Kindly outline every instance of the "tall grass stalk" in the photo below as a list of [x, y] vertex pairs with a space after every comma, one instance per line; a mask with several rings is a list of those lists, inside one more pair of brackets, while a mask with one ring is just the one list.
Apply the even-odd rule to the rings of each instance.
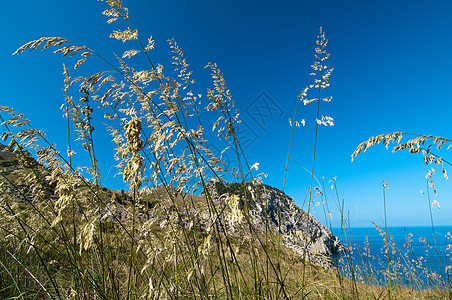
[[[154, 43], [152, 37], [145, 40], [139, 35], [122, 1], [109, 0], [104, 14], [109, 18], [108, 23], [123, 22], [127, 29], [114, 30], [109, 37], [134, 45], [111, 61], [92, 49], [60, 37], [46, 37], [27, 43], [14, 53], [51, 48], [65, 56], [78, 58], [73, 68], [81, 68], [90, 59], [97, 59], [109, 69], [89, 75], [72, 78], [64, 65], [63, 110], [67, 128], [67, 143], [65, 151], [61, 152], [23, 115], [8, 107], [0, 106], [0, 117], [4, 130], [1, 138], [9, 143], [7, 150], [16, 152], [14, 162], [7, 161], [0, 167], [0, 298], [93, 299], [284, 299], [327, 298], [342, 299], [368, 297], [379, 298], [386, 288], [359, 284], [352, 257], [346, 257], [352, 279], [335, 269], [327, 269], [310, 263], [308, 252], [314, 241], [310, 240], [313, 190], [318, 191], [325, 200], [324, 217], [331, 230], [331, 218], [324, 186], [314, 177], [318, 148], [319, 125], [333, 126], [333, 119], [320, 114], [320, 101], [331, 102], [331, 97], [322, 97], [332, 71], [326, 64], [330, 55], [326, 50], [327, 42], [324, 31], [320, 29], [313, 68], [314, 83], [303, 90], [297, 97], [284, 175], [283, 191], [286, 185], [295, 127], [305, 123], [297, 120], [300, 101], [305, 105], [317, 101], [313, 153], [307, 202], [306, 232], [301, 233], [304, 237], [303, 256], [282, 245], [281, 205], [278, 206], [278, 233], [270, 225], [268, 199], [262, 200], [260, 177], [254, 175], [257, 164], [250, 166], [242, 148], [237, 131], [239, 120], [232, 95], [218, 66], [214, 63], [207, 63], [214, 86], [207, 90], [205, 103], [201, 103], [193, 75], [180, 47], [173, 38], [168, 41], [175, 69], [169, 70], [155, 61], [152, 54]], [[98, 117], [101, 113], [108, 124], [107, 130], [114, 141], [117, 166], [125, 191], [111, 190], [104, 186], [99, 161]], [[344, 215], [344, 199], [340, 200], [334, 176], [333, 183], [341, 216], [341, 232], [346, 243], [352, 243], [349, 217]], [[263, 231], [254, 224], [250, 204], [259, 200], [266, 211]], [[208, 131], [229, 145], [220, 154], [213, 152]], [[126, 62], [140, 55], [146, 59], [143, 69], [135, 70]], [[232, 190], [217, 196], [216, 184], [227, 183], [226, 177], [232, 182]], [[201, 119], [202, 105], [215, 120], [211, 125]], [[235, 166], [227, 165], [223, 158], [223, 153], [232, 153], [236, 158]], [[307, 99], [309, 89], [315, 89], [316, 97]], [[404, 295], [407, 291], [394, 287], [393, 291]], [[413, 297], [425, 294], [408, 291]], [[430, 290], [425, 295], [438, 293]], [[314, 178], [319, 186], [314, 188]]]
[[[300, 92], [297, 98], [293, 120], [289, 120], [292, 128], [289, 143], [289, 147], [286, 162], [283, 185], [283, 192], [285, 188], [289, 161], [291, 154], [291, 149], [295, 127], [305, 123], [305, 120], [297, 121], [298, 105], [302, 100], [304, 105], [317, 101], [317, 107], [316, 111], [315, 124], [314, 145], [310, 180], [307, 213], [307, 227], [305, 235], [305, 244], [303, 254], [304, 258], [304, 262], [306, 262], [307, 251], [310, 241], [308, 241], [308, 237], [310, 228], [309, 223], [312, 198], [312, 194], [317, 147], [318, 129], [319, 125], [333, 125], [332, 117], [324, 117], [320, 118], [320, 101], [330, 102], [332, 98], [331, 97], [323, 98], [321, 92], [330, 85], [329, 82], [330, 76], [333, 69], [326, 65], [325, 63], [331, 55], [325, 50], [328, 42], [322, 27], [320, 30], [316, 43], [317, 44], [314, 64], [312, 66], [313, 72], [309, 75], [316, 76], [314, 84], [310, 85]], [[319, 95], [315, 98], [310, 100], [306, 99], [308, 90], [312, 88], [317, 89]], [[305, 280], [306, 269], [303, 267], [302, 286], [304, 286]]]
[[294, 131], [296, 127], [296, 123], [299, 103], [302, 101], [302, 94], [306, 92], [306, 89], [297, 96], [293, 120], [293, 124], [291, 124], [291, 135], [290, 135], [288, 151], [285, 168], [284, 175], [282, 190], [284, 192], [285, 192], [285, 188], [289, 163], [291, 151], [292, 143], [293, 141]]
[[435, 251], [436, 255], [436, 259], [438, 266], [438, 272], [439, 270], [441, 280], [440, 281], [441, 286], [442, 286], [442, 282], [444, 279], [441, 265], [441, 261], [438, 249], [436, 238], [435, 228], [433, 218], [432, 207], [436, 204], [431, 202], [430, 194], [430, 183], [433, 186], [433, 181], [429, 182], [427, 177], [426, 187], [428, 204], [429, 210], [429, 214], [431, 225]]
[[388, 187], [387, 180], [384, 180], [382, 184], [383, 196], [384, 212], [385, 232], [385, 252], [387, 260], [387, 268], [388, 276], [387, 274], [388, 280], [388, 296], [390, 300], [391, 298], [391, 276], [392, 278], [391, 271], [391, 266], [390, 262], [391, 262], [389, 250], [389, 239], [387, 223], [386, 202], [386, 189], [388, 189]]
[[[317, 104], [316, 121], [315, 126], [314, 145], [312, 163], [311, 172], [311, 174], [309, 189], [309, 194], [307, 210], [307, 225], [308, 223], [307, 229], [305, 234], [306, 236], [305, 240], [306, 244], [304, 248], [304, 259], [306, 260], [308, 244], [309, 224], [310, 214], [312, 199], [313, 177], [314, 179], [315, 162], [317, 145], [318, 129], [318, 124], [317, 120], [319, 120], [320, 112], [321, 89], [322, 89], [320, 85], [319, 84], [318, 91], [319, 89], [319, 94], [317, 102]], [[303, 271], [303, 275], [302, 284], [304, 287], [306, 271], [304, 267]], [[321, 81], [322, 74], [322, 70], [320, 70], [319, 73], [319, 78]]]

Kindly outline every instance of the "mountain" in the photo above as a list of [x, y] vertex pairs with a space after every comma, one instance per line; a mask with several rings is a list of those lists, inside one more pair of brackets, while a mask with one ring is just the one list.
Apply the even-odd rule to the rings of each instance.
[[[344, 250], [338, 238], [333, 235], [328, 228], [295, 204], [294, 200], [278, 189], [261, 183], [250, 183], [240, 184], [236, 183], [226, 184], [211, 180], [207, 184], [201, 195], [179, 195], [171, 186], [147, 188], [140, 191], [139, 201], [135, 203], [137, 208], [135, 216], [138, 220], [145, 221], [148, 226], [158, 226], [159, 230], [170, 230], [171, 224], [196, 230], [202, 234], [207, 234], [217, 225], [217, 229], [243, 243], [251, 239], [265, 246], [274, 246], [280, 244], [289, 251], [292, 251], [302, 259], [306, 252], [306, 260], [318, 265], [328, 268], [332, 265], [332, 258], [334, 254]], [[8, 193], [12, 194], [17, 190], [34, 202], [37, 197], [33, 196], [33, 190], [24, 183], [20, 178], [31, 165], [48, 173], [38, 162], [24, 164], [15, 153], [8, 151], [4, 146], [0, 144], [0, 168], [3, 175], [1, 181], [9, 180], [15, 184], [17, 188], [8, 187]], [[132, 199], [128, 193], [101, 188], [102, 198], [108, 199], [109, 209], [117, 220], [124, 222], [130, 221]], [[59, 195], [55, 190], [55, 184], [45, 184], [49, 196], [56, 204]], [[15, 200], [27, 203], [16, 193]]]

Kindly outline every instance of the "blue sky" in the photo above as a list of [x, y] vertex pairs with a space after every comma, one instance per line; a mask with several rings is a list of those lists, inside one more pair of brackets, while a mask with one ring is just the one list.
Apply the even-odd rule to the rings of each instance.
[[[174, 37], [183, 50], [197, 81], [195, 91], [204, 94], [212, 86], [208, 71], [203, 68], [209, 62], [216, 62], [223, 72], [245, 125], [244, 136], [247, 158], [251, 163], [260, 162], [260, 170], [268, 174], [264, 182], [282, 189], [285, 162], [290, 135], [288, 119], [292, 117], [298, 92], [313, 81], [309, 75], [314, 53], [315, 40], [321, 25], [329, 38], [330, 64], [335, 70], [331, 77], [331, 87], [324, 92], [333, 97], [333, 102], [321, 106], [322, 114], [333, 116], [335, 127], [320, 127], [315, 175], [320, 180], [323, 176], [326, 184], [336, 175], [340, 198], [344, 200], [352, 226], [371, 226], [370, 220], [380, 224], [383, 216], [383, 200], [381, 182], [387, 178], [390, 189], [386, 191], [389, 226], [429, 225], [427, 197], [418, 192], [426, 189], [425, 175], [427, 168], [421, 157], [404, 152], [393, 154], [382, 146], [375, 146], [351, 163], [350, 156], [358, 144], [373, 135], [397, 131], [429, 134], [452, 138], [450, 126], [452, 49], [452, 1], [246, 1], [125, 1], [124, 5], [129, 8], [132, 23], [137, 27], [141, 38], [154, 37], [157, 47], [152, 53], [153, 59], [169, 68], [171, 54], [165, 40]], [[42, 36], [62, 36], [86, 45], [113, 60], [113, 51], [120, 55], [129, 46], [107, 37], [121, 23], [109, 25], [101, 14], [107, 4], [93, 0], [65, 1], [25, 1], [4, 2], [0, 28], [3, 40], [0, 55], [2, 67], [2, 105], [11, 106], [23, 113], [64, 151], [66, 143], [65, 122], [59, 109], [64, 100], [62, 92], [62, 63], [71, 61], [45, 51], [11, 55], [22, 44]], [[306, 119], [307, 126], [296, 129], [286, 191], [300, 206], [308, 190], [310, 175], [304, 168], [309, 169], [312, 162], [314, 127], [314, 107], [301, 106], [299, 116]], [[434, 178], [438, 192], [437, 198], [442, 209], [433, 208], [435, 224], [450, 225], [452, 212], [451, 183], [437, 174]], [[109, 159], [101, 159], [105, 185], [118, 186]], [[107, 136], [101, 136], [101, 121], [96, 138], [104, 147], [99, 151], [111, 158], [113, 146]], [[105, 64], [92, 60], [72, 75], [109, 69]], [[333, 225], [338, 224], [339, 215], [333, 212]], [[323, 221], [323, 210], [313, 212]], [[263, 118], [255, 114], [256, 107], [260, 107]]]

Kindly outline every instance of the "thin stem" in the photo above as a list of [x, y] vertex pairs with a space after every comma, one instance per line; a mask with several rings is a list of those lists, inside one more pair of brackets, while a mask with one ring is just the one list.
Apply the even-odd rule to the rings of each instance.
[[[302, 281], [303, 287], [305, 283], [305, 279], [306, 271], [305, 273], [306, 265], [305, 267], [308, 243], [309, 230], [310, 212], [312, 197], [312, 189], [314, 177], [315, 162], [317, 145], [318, 133], [318, 128], [319, 124], [318, 122], [320, 114], [320, 107], [321, 95], [322, 85], [319, 83], [318, 92], [316, 119], [315, 131], [314, 146], [312, 164], [309, 191], [308, 205], [307, 214], [307, 223], [305, 238], [304, 254], [303, 257], [304, 263]], [[320, 69], [319, 74], [319, 79], [323, 78], [322, 77], [322, 72]]]
[[290, 139], [289, 143], [289, 147], [287, 157], [285, 169], [283, 185], [282, 190], [284, 193], [285, 189], [285, 188], [287, 173], [289, 162], [293, 137], [297, 115], [298, 107], [300, 100], [300, 93], [297, 97], [296, 105], [295, 109], [294, 118], [292, 122], [292, 127]]
[[385, 245], [386, 251], [385, 249], [388, 265], [387, 269], [388, 273], [388, 284], [389, 282], [388, 289], [388, 296], [390, 300], [391, 298], [391, 275], [390, 264], [389, 245], [389, 239], [387, 223], [386, 203], [385, 190], [387, 188], [386, 179], [383, 183], [383, 192], [384, 208], [384, 212], [385, 232]]
[[433, 219], [432, 208], [430, 196], [429, 192], [430, 188], [428, 181], [428, 178], [427, 181], [427, 196], [428, 200], [429, 212], [431, 224], [432, 231], [434, 242], [436, 255], [438, 266], [438, 270], [440, 273], [441, 278], [443, 278], [443, 275], [441, 265], [440, 258], [437, 245], [435, 230]]

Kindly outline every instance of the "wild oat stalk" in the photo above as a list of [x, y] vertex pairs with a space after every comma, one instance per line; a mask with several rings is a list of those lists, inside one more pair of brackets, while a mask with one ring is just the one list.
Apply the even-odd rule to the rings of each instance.
[[390, 265], [391, 259], [390, 261], [389, 246], [389, 239], [387, 223], [386, 202], [386, 194], [385, 190], [389, 188], [388, 187], [387, 180], [384, 180], [382, 184], [383, 193], [384, 207], [384, 212], [385, 232], [385, 239], [384, 237], [385, 245], [385, 252], [387, 260], [388, 283], [388, 296], [390, 300], [391, 298], [391, 272]]
[[[443, 274], [441, 264], [436, 238], [435, 228], [433, 218], [432, 208], [436, 204], [439, 208], [439, 204], [437, 200], [431, 201], [430, 194], [430, 187], [436, 195], [436, 191], [434, 187], [434, 183], [430, 176], [432, 176], [431, 172], [428, 173], [430, 174], [426, 176], [426, 183], [427, 197], [429, 210], [429, 214], [431, 223], [432, 233], [434, 242], [434, 246], [438, 265], [438, 268], [441, 278], [443, 278]], [[442, 281], [441, 284], [442, 286]]]
[[[332, 117], [320, 115], [320, 102], [331, 102], [332, 97], [322, 97], [322, 90], [328, 87], [329, 85], [330, 76], [334, 68], [330, 68], [326, 63], [330, 56], [326, 49], [328, 42], [325, 36], [325, 33], [321, 27], [320, 32], [317, 38], [315, 52], [315, 61], [312, 67], [313, 71], [310, 75], [315, 77], [314, 84], [307, 87], [300, 94], [296, 102], [303, 101], [303, 104], [306, 105], [312, 102], [317, 102], [314, 142], [313, 159], [312, 158], [311, 176], [309, 190], [309, 195], [307, 213], [307, 227], [305, 235], [305, 244], [303, 258], [306, 263], [307, 252], [309, 241], [308, 242], [309, 228], [309, 222], [311, 205], [316, 155], [317, 146], [318, 130], [319, 125], [330, 126], [334, 125]], [[310, 99], [305, 98], [309, 89], [317, 89], [318, 93], [317, 97]], [[306, 268], [303, 268], [302, 287], [305, 283]], [[289, 148], [288, 156], [289, 158], [293, 135], [293, 127], [292, 129], [291, 138]], [[297, 126], [296, 113], [292, 124], [291, 121], [291, 126]], [[288, 160], [287, 159], [284, 181], [284, 185], [286, 179]], [[297, 112], [298, 104], [297, 102], [296, 110]], [[304, 123], [304, 119], [300, 122]]]
[[[65, 67], [65, 103], [63, 107], [69, 126], [72, 120], [77, 138], [88, 155], [91, 167], [86, 169], [92, 177], [96, 189], [80, 175], [83, 168], [73, 169], [72, 161], [71, 135], [68, 131], [68, 162], [52, 147], [43, 148], [35, 145], [38, 140], [46, 142], [42, 133], [33, 129], [22, 129], [17, 135], [7, 131], [1, 136], [4, 140], [11, 138], [26, 146], [40, 151], [39, 158], [52, 173], [49, 179], [56, 187], [58, 201], [49, 203], [57, 212], [51, 223], [55, 226], [63, 226], [66, 216], [72, 216], [73, 238], [69, 247], [81, 256], [93, 254], [90, 266], [83, 265], [84, 261], [74, 256], [73, 262], [78, 264], [82, 274], [91, 268], [101, 268], [100, 282], [75, 276], [73, 291], [86, 298], [92, 295], [133, 298], [143, 292], [144, 286], [149, 285], [145, 295], [155, 297], [164, 296], [173, 298], [187, 292], [207, 299], [216, 271], [210, 265], [211, 275], [205, 272], [206, 258], [199, 254], [201, 246], [214, 237], [223, 280], [228, 296], [232, 297], [236, 292], [250, 294], [246, 280], [232, 248], [230, 238], [222, 222], [222, 213], [213, 201], [206, 184], [207, 170], [220, 181], [227, 168], [221, 157], [216, 157], [208, 147], [199, 116], [198, 101], [200, 95], [194, 96], [191, 86], [194, 82], [180, 47], [170, 39], [178, 79], [165, 74], [163, 66], [153, 62], [148, 54], [155, 46], [151, 36], [146, 47], [141, 41], [135, 28], [131, 25], [127, 8], [122, 5], [122, 1], [108, 0], [109, 8], [102, 13], [110, 18], [108, 24], [123, 18], [128, 25], [127, 30], [114, 30], [110, 37], [125, 42], [138, 42], [141, 50], [130, 49], [117, 59], [119, 66], [107, 60], [95, 51], [60, 37], [45, 37], [28, 43], [18, 49], [14, 54], [36, 49], [57, 48], [54, 52], [69, 56], [82, 55], [73, 68], [79, 68], [92, 55], [107, 63], [114, 71], [99, 72], [87, 77], [71, 78]], [[108, 109], [103, 116], [113, 122], [108, 128], [114, 139], [119, 172], [129, 189], [128, 195], [118, 203], [115, 199], [103, 199], [100, 184], [100, 172], [94, 150], [93, 128], [93, 102], [101, 109]], [[239, 115], [232, 111], [234, 103], [219, 68], [214, 64], [209, 64], [214, 82], [214, 89], [207, 92], [207, 98], [212, 102], [207, 105], [207, 110], [219, 110], [222, 115], [214, 125], [219, 137], [229, 141], [234, 147], [238, 162], [238, 171], [232, 173], [243, 181], [252, 171], [245, 159], [235, 129]], [[144, 189], [151, 189], [151, 185], [162, 185], [171, 203], [171, 210], [167, 212], [167, 219], [168, 235], [163, 238], [163, 250], [158, 250], [156, 232], [145, 227], [150, 225], [137, 220], [137, 213], [140, 208]], [[175, 223], [183, 224], [187, 222], [183, 216], [187, 208], [186, 200], [200, 187], [204, 190], [211, 220], [208, 238], [199, 244], [197, 233], [186, 226], [175, 227]], [[130, 59], [140, 53], [144, 53], [150, 65], [150, 69], [135, 71], [123, 59]], [[8, 108], [1, 108], [12, 117], [3, 123], [21, 127], [27, 126], [30, 122]], [[127, 264], [115, 265], [121, 254], [115, 252], [114, 242], [119, 242], [121, 247], [126, 249]], [[81, 96], [77, 102], [69, 95], [69, 87], [75, 83], [79, 84]], [[196, 116], [199, 125], [191, 129], [191, 116]], [[245, 175], [242, 169], [241, 158], [245, 161], [249, 172]], [[127, 210], [125, 219], [117, 217], [118, 210]], [[83, 216], [80, 224], [74, 211], [80, 211]], [[124, 233], [117, 230], [127, 232], [127, 239], [117, 237]], [[84, 195], [79, 195], [80, 190], [89, 191]], [[179, 272], [184, 272], [189, 276], [180, 276]], [[95, 292], [86, 292], [95, 286]], [[233, 258], [230, 263], [227, 254]]]
[[[295, 126], [305, 121], [297, 121], [298, 105], [317, 101], [316, 124], [308, 204], [307, 227], [303, 259], [279, 259], [285, 254], [284, 249], [270, 249], [267, 219], [264, 243], [251, 220], [248, 207], [248, 199], [258, 198], [257, 179], [247, 186], [243, 182], [253, 177], [252, 171], [258, 165], [248, 166], [235, 129], [240, 121], [229, 89], [218, 66], [213, 63], [208, 63], [214, 87], [206, 92], [207, 103], [201, 103], [201, 95], [194, 91], [194, 79], [181, 49], [174, 39], [168, 41], [173, 54], [174, 74], [153, 59], [154, 40], [150, 36], [144, 44], [137, 29], [131, 23], [128, 10], [120, 0], [107, 0], [108, 9], [103, 12], [110, 24], [121, 20], [126, 26], [112, 31], [110, 37], [133, 45], [113, 62], [93, 50], [62, 37], [44, 37], [21, 46], [14, 54], [29, 50], [53, 48], [55, 53], [79, 58], [73, 67], [77, 69], [93, 57], [104, 62], [109, 70], [72, 79], [64, 66], [64, 100], [63, 109], [69, 127], [73, 127], [75, 135], [68, 131], [67, 156], [60, 153], [55, 146], [21, 114], [7, 107], [0, 107], [0, 112], [10, 117], [0, 120], [6, 129], [1, 136], [19, 156], [20, 172], [13, 174], [3, 167], [0, 171], [0, 229], [2, 266], [6, 270], [11, 297], [65, 299], [285, 299], [298, 297], [300, 280], [293, 281], [289, 274], [293, 263], [303, 264], [301, 297], [337, 298], [360, 295], [356, 281], [350, 292], [344, 279], [312, 267], [307, 262], [310, 209], [312, 201], [313, 184], [319, 125], [333, 125], [332, 118], [320, 115], [320, 101], [330, 102], [332, 97], [322, 98], [323, 89], [329, 86], [329, 77], [333, 70], [325, 64], [330, 55], [326, 50], [327, 42], [322, 27], [318, 37], [313, 74], [315, 82], [300, 93], [297, 100], [284, 179], [285, 184]], [[98, 123], [97, 113], [103, 114], [114, 143], [118, 170], [127, 191], [113, 191], [102, 187], [101, 172], [95, 150], [94, 128]], [[212, 127], [217, 136], [227, 142], [231, 150], [224, 149], [218, 157], [210, 148], [201, 119], [201, 104], [208, 111], [220, 114]], [[209, 177], [224, 183], [226, 175], [241, 183], [232, 194], [216, 199], [209, 187]], [[248, 226], [251, 237], [238, 242], [229, 230], [241, 221]], [[77, 142], [86, 153], [89, 167], [77, 167], [74, 157]], [[225, 151], [233, 151], [237, 157], [237, 169], [227, 165], [222, 158]], [[143, 55], [148, 63], [137, 71], [126, 62]], [[318, 89], [318, 96], [307, 101], [308, 89]], [[197, 214], [202, 214], [205, 221], [201, 222]], [[70, 96], [75, 85], [75, 97]], [[245, 195], [241, 199], [235, 192]]]
[[[441, 149], [448, 143], [447, 150], [451, 148], [452, 144], [452, 140], [446, 138], [429, 135], [418, 134], [402, 132], [395, 132], [393, 133], [383, 134], [372, 137], [358, 145], [351, 157], [353, 161], [359, 153], [366, 151], [371, 146], [382, 143], [388, 150], [391, 143], [396, 144], [391, 151], [395, 152], [403, 150], [409, 150], [410, 154], [414, 154], [421, 153], [424, 161], [427, 165], [432, 164], [440, 165], [444, 178], [448, 179], [446, 168], [444, 166], [445, 163], [451, 166], [452, 164], [441, 156], [434, 153], [432, 149], [436, 147], [437, 151]], [[433, 221], [431, 210], [429, 191], [430, 186], [435, 194], [437, 194], [434, 185], [434, 181], [430, 178], [436, 169], [430, 167], [426, 175], [427, 183], [427, 193], [429, 204], [429, 209], [435, 247], [437, 254], [438, 267], [442, 275], [441, 264], [439, 258], [436, 242], [436, 238], [434, 230]], [[407, 141], [402, 142], [404, 136], [408, 136], [410, 137]], [[432, 205], [439, 204], [435, 199]], [[389, 296], [391, 290], [389, 285]], [[388, 272], [390, 271], [388, 265]]]
[[[452, 147], [452, 140], [446, 138], [434, 136], [402, 132], [395, 132], [393, 133], [383, 134], [372, 137], [358, 145], [357, 147], [351, 156], [352, 162], [360, 152], [364, 152], [371, 146], [382, 143], [388, 150], [390, 144], [393, 143], [397, 145], [391, 150], [394, 152], [407, 149], [412, 154], [420, 153], [423, 155], [423, 159], [426, 164], [433, 164], [441, 165], [443, 176], [447, 179], [448, 177], [446, 169], [444, 167], [444, 163], [451, 165], [451, 163], [431, 151], [434, 145], [438, 151], [439, 150], [448, 143], [447, 151]], [[404, 136], [414, 136], [405, 142], [401, 142]]]

